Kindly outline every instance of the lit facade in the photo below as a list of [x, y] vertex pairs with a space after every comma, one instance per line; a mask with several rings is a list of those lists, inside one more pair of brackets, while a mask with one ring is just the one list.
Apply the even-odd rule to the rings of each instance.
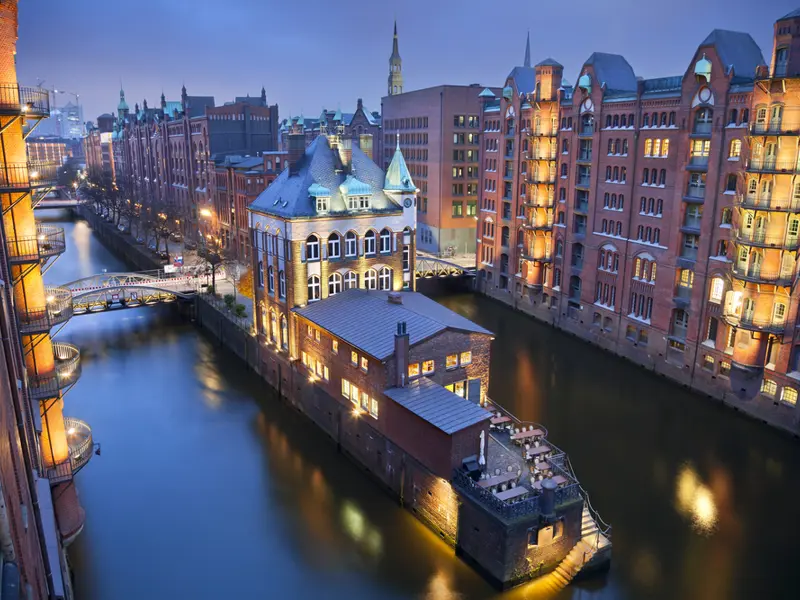
[[[596, 52], [584, 63], [574, 88], [564, 83], [557, 62], [548, 60], [533, 68], [517, 67], [508, 78], [501, 97], [482, 94], [484, 135], [478, 253], [479, 285], [491, 295], [632, 360], [785, 427], [796, 428], [797, 360], [793, 335], [797, 303], [792, 297], [799, 221], [794, 212], [796, 152], [793, 148], [798, 95], [793, 92], [792, 28], [797, 16], [794, 12], [776, 22], [774, 47], [769, 66], [750, 35], [715, 29], [699, 46], [682, 76], [641, 80], [622, 56]], [[558, 132], [545, 146], [557, 110]], [[517, 134], [520, 113], [527, 136]]]

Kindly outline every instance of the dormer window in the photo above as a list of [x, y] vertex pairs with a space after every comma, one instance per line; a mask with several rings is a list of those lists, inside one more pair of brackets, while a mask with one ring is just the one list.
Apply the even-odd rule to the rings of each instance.
[[366, 210], [370, 208], [369, 197], [370, 196], [360, 196], [359, 199], [359, 208], [362, 210]]
[[330, 197], [320, 196], [316, 198], [316, 209], [318, 213], [326, 213], [329, 211], [330, 201]]

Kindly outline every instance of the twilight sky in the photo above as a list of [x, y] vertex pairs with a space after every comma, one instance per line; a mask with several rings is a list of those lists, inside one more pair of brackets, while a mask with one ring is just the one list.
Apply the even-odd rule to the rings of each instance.
[[157, 105], [163, 88], [168, 100], [178, 100], [183, 81], [190, 95], [214, 95], [218, 105], [245, 93], [258, 94], [263, 83], [270, 103], [278, 102], [281, 117], [302, 112], [307, 116], [318, 116], [323, 106], [352, 111], [359, 96], [370, 110], [380, 110], [380, 99], [386, 90], [393, 18], [397, 16], [406, 91], [446, 83], [500, 85], [513, 66], [522, 64], [526, 31], [530, 28], [533, 63], [550, 56], [565, 65], [565, 77], [574, 84], [583, 61], [595, 50], [624, 54], [639, 76], [652, 77], [683, 74], [696, 47], [714, 27], [750, 32], [769, 61], [774, 20], [800, 6], [800, 0], [774, 0], [753, 4], [752, 0], [672, 0], [667, 3], [636, 0], [574, 0], [567, 14], [559, 2], [464, 0], [407, 0], [400, 2], [353, 0], [303, 0], [299, 2], [255, 0], [20, 0], [18, 67], [20, 82], [33, 85], [43, 78], [46, 86], [81, 94], [86, 120], [116, 109], [121, 79], [131, 108], [145, 97], [151, 107]]

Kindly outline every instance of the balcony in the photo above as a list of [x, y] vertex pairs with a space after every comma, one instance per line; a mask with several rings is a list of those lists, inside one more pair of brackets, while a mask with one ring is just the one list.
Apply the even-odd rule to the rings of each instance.
[[698, 252], [698, 247], [683, 247], [680, 254], [679, 258], [689, 261], [696, 261]]
[[705, 186], [689, 185], [683, 199], [685, 202], [695, 204], [701, 204], [704, 202], [705, 192]]
[[679, 285], [676, 289], [673, 296], [673, 300], [676, 305], [681, 308], [687, 308], [691, 301], [692, 288]]
[[800, 212], [800, 199], [774, 199], [771, 197], [760, 197], [753, 195], [739, 195], [736, 199], [736, 205], [743, 208], [776, 212]]
[[536, 208], [553, 208], [554, 204], [553, 198], [545, 197], [542, 195], [536, 195], [528, 200], [527, 202], [523, 202], [524, 205], [529, 207]]
[[50, 116], [49, 91], [42, 88], [20, 86], [16, 83], [0, 83], [0, 115], [18, 115], [36, 118], [46, 118]]
[[778, 334], [784, 332], [786, 328], [786, 321], [777, 319], [756, 319], [752, 313], [739, 316], [735, 314], [724, 314], [723, 318], [729, 325], [751, 331], [765, 332]]
[[709, 159], [709, 155], [692, 155], [686, 167], [686, 170], [691, 171], [705, 171], [708, 169]]
[[592, 160], [592, 153], [590, 152], [581, 152], [577, 158], [577, 162], [590, 163]]
[[32, 161], [25, 163], [0, 163], [0, 192], [25, 192], [35, 188], [56, 186], [58, 169], [61, 165], [56, 161]]
[[673, 323], [672, 327], [669, 334], [671, 338], [682, 341], [686, 341], [688, 330], [688, 326], [680, 325]]
[[800, 239], [797, 235], [791, 236], [784, 234], [769, 234], [764, 230], [750, 230], [737, 228], [734, 233], [736, 241], [746, 245], [758, 247], [778, 247], [790, 249], [794, 249], [800, 247]]
[[791, 285], [793, 278], [793, 274], [789, 272], [764, 271], [758, 268], [750, 268], [734, 265], [731, 269], [731, 273], [735, 278], [743, 281], [781, 286], [787, 286]]
[[538, 160], [549, 161], [556, 160], [557, 154], [554, 152], [536, 152], [531, 155], [531, 160]]
[[748, 172], [786, 174], [790, 174], [800, 172], [800, 168], [797, 161], [787, 160], [778, 160], [774, 158], [752, 158], [747, 162], [746, 169]]
[[697, 137], [707, 137], [711, 135], [712, 131], [712, 125], [713, 125], [711, 121], [696, 121], [690, 135]]
[[576, 181], [576, 187], [589, 188], [590, 186], [590, 176], [583, 176], [578, 178]]
[[62, 166], [60, 162], [56, 161], [29, 161], [27, 164], [30, 188], [53, 187], [57, 185], [58, 173], [58, 169]]
[[53, 327], [70, 319], [73, 314], [73, 298], [71, 290], [67, 288], [45, 286], [45, 299], [46, 305], [41, 307], [30, 307], [26, 308], [20, 303], [17, 307], [20, 331], [24, 335], [28, 335], [47, 332]]
[[88, 463], [92, 456], [94, 448], [91, 429], [88, 424], [81, 420], [70, 417], [64, 417], [64, 425], [69, 451], [69, 456], [67, 460], [49, 468], [47, 474], [51, 484], [68, 481]]
[[53, 346], [55, 362], [54, 373], [41, 376], [37, 375], [29, 378], [29, 387], [32, 398], [39, 400], [56, 397], [60, 391], [74, 384], [80, 376], [81, 372], [80, 353], [79, 349], [71, 344], [57, 341]]
[[531, 230], [538, 231], [552, 231], [553, 223], [552, 219], [548, 219], [547, 221], [534, 222], [529, 226]]
[[556, 177], [556, 173], [533, 173], [528, 179], [529, 183], [536, 184], [551, 184], [555, 183]]
[[66, 246], [64, 229], [53, 225], [45, 225], [37, 223], [36, 228], [37, 233], [35, 237], [29, 237], [6, 239], [8, 260], [12, 264], [21, 264], [34, 262], [64, 253]]
[[589, 207], [588, 206], [588, 200], [576, 200], [574, 204], [574, 209], [577, 213], [588, 214]]
[[594, 128], [593, 124], [591, 125], [584, 125], [580, 128], [579, 132], [579, 136], [582, 137], [589, 137], [593, 136], [594, 132]]

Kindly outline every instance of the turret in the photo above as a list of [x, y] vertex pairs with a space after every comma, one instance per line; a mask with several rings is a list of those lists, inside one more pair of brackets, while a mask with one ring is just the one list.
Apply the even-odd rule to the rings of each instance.
[[774, 40], [772, 57], [770, 63], [770, 74], [774, 77], [793, 77], [800, 76], [800, 9], [797, 9], [778, 19], [774, 26]]

